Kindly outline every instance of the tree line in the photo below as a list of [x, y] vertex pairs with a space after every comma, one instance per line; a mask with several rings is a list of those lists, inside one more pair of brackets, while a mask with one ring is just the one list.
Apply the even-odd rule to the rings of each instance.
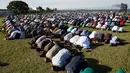
[[47, 9], [44, 9], [40, 6], [36, 7], [36, 10], [33, 9], [29, 7], [27, 3], [23, 1], [12, 1], [7, 5], [7, 9], [11, 12], [15, 14], [21, 14], [32, 13], [30, 14], [35, 13], [45, 13], [57, 11], [57, 8], [52, 9], [48, 7], [45, 8]]

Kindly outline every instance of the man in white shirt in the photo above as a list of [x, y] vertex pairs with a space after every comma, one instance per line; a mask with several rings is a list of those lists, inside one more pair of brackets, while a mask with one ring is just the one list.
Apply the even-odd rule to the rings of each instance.
[[113, 35], [111, 41], [110, 39], [110, 44], [111, 46], [115, 46], [119, 44], [120, 42], [118, 38], [118, 37]]
[[102, 25], [99, 21], [96, 27], [96, 29], [100, 29]]
[[76, 43], [80, 37], [79, 35], [76, 35], [70, 39], [70, 42], [75, 45], [76, 45]]
[[119, 27], [118, 33], [119, 32], [123, 32], [123, 27]]
[[81, 36], [76, 43], [76, 45], [78, 45], [82, 46], [82, 47], [87, 49], [90, 48], [90, 41], [87, 36]]
[[96, 37], [97, 32], [95, 31], [93, 31], [89, 36], [90, 39], [95, 39]]
[[71, 56], [70, 50], [69, 52], [68, 50], [64, 48], [60, 50], [52, 59], [53, 70], [56, 70], [57, 68], [61, 68], [67, 63], [67, 59]]
[[113, 32], [117, 32], [119, 29], [119, 27], [117, 26], [113, 26], [112, 31]]

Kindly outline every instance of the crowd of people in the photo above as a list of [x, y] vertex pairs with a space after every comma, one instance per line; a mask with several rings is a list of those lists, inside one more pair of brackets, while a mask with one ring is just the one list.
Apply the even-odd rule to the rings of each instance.
[[[40, 34], [44, 33], [48, 34], [47, 33], [51, 32], [51, 29], [54, 28], [63, 28], [61, 27], [68, 24], [71, 25], [81, 27], [90, 27], [100, 29], [108, 29], [114, 32], [114, 31], [123, 32], [123, 27], [128, 19], [128, 17], [113, 13], [94, 13], [72, 12], [66, 12], [62, 13], [52, 13], [40, 15], [32, 15], [34, 14], [26, 15], [13, 15], [7, 16], [4, 20], [4, 30], [8, 31], [7, 32], [6, 40], [7, 39], [23, 38], [27, 38], [35, 36], [40, 33]], [[16, 37], [15, 35], [16, 33]]]
[[[72, 48], [64, 48], [67, 47], [63, 45], [66, 43], [62, 44], [57, 42], [49, 38], [45, 35], [39, 35], [35, 37], [31, 39], [32, 40], [28, 43], [30, 44], [32, 49], [36, 49], [36, 51], [40, 53], [40, 57], [45, 57], [45, 62], [51, 62], [51, 69], [55, 71], [65, 70], [64, 69], [68, 72], [66, 73], [99, 73], [95, 71], [89, 64], [88, 60], [84, 58], [83, 59], [81, 55], [78, 51], [74, 52], [70, 49]], [[126, 73], [121, 69], [120, 69], [115, 73]]]
[[78, 19], [70, 20], [69, 23], [70, 24], [82, 27], [89, 27], [103, 30], [107, 30], [105, 29], [115, 32], [123, 32], [123, 27], [125, 24], [125, 23], [128, 19], [128, 17], [126, 16], [124, 16], [113, 13], [114, 14], [89, 14], [86, 18], [82, 18], [82, 17]]
[[[103, 42], [108, 43], [112, 46], [120, 45], [121, 43], [121, 41], [117, 36], [110, 33], [105, 34], [103, 33], [94, 31], [86, 30], [81, 29], [80, 27], [90, 27], [104, 30], [107, 29], [112, 31], [123, 32], [123, 27], [128, 19], [128, 17], [127, 16], [123, 16], [115, 13], [96, 13], [78, 12], [64, 12], [60, 13], [50, 13], [39, 15], [29, 14], [31, 15], [11, 15], [6, 17], [3, 22], [3, 30], [6, 31], [6, 37], [5, 35], [6, 40], [20, 39], [25, 38], [32, 38], [30, 42], [28, 43], [30, 44], [32, 49], [36, 49], [40, 54], [41, 57], [45, 57], [46, 58], [46, 62], [51, 61], [53, 70], [58, 70], [64, 68], [69, 73], [97, 73], [94, 69], [89, 66], [87, 60], [76, 54], [71, 52], [69, 48], [68, 50], [65, 46], [67, 45], [71, 46], [73, 45], [77, 47], [78, 46], [82, 47], [88, 51], [92, 50], [93, 43]], [[63, 40], [65, 45], [62, 44], [62, 45], [52, 39], [53, 38], [59, 38], [62, 42]]]

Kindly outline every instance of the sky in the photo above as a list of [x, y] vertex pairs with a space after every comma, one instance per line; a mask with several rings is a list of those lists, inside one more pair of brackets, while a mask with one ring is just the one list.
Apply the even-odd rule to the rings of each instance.
[[[124, 3], [128, 4], [128, 5], [130, 9], [130, 0], [23, 0], [21, 1], [25, 1], [29, 6], [30, 7], [34, 9], [39, 6], [42, 6], [44, 8], [48, 7], [52, 8], [63, 9], [93, 9], [100, 8], [98, 9], [103, 8], [101, 9], [110, 8], [117, 8], [113, 6], [112, 5]], [[0, 9], [5, 9], [9, 2], [13, 0], [0, 0]]]

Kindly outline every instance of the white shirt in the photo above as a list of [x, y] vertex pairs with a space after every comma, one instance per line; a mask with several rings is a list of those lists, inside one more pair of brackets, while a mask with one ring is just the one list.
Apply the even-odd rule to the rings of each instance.
[[76, 35], [70, 39], [70, 42], [76, 45], [76, 43], [80, 37], [79, 35]]
[[112, 39], [110, 40], [110, 44], [116, 44], [120, 42], [116, 40], [119, 38], [116, 36], [112, 36]]
[[96, 28], [101, 28], [101, 26], [102, 26], [100, 22], [98, 22], [98, 26], [97, 24]]
[[123, 32], [123, 27], [119, 27], [119, 31], [118, 29], [119, 32]]
[[81, 36], [76, 43], [76, 44], [81, 46], [85, 48], [90, 48], [90, 42], [87, 36]]
[[74, 28], [71, 32], [71, 33], [75, 33], [77, 29], [78, 28]]
[[90, 40], [91, 39], [94, 39], [96, 37], [96, 33], [98, 32], [94, 31], [89, 35]]
[[112, 31], [118, 31], [119, 27], [117, 26], [113, 26]]
[[69, 52], [68, 50], [64, 48], [60, 50], [52, 59], [52, 64], [55, 66], [57, 66], [61, 68], [62, 67], [67, 63], [67, 59], [71, 56], [70, 50]]
[[106, 29], [108, 24], [105, 23], [101, 28], [102, 29]]

